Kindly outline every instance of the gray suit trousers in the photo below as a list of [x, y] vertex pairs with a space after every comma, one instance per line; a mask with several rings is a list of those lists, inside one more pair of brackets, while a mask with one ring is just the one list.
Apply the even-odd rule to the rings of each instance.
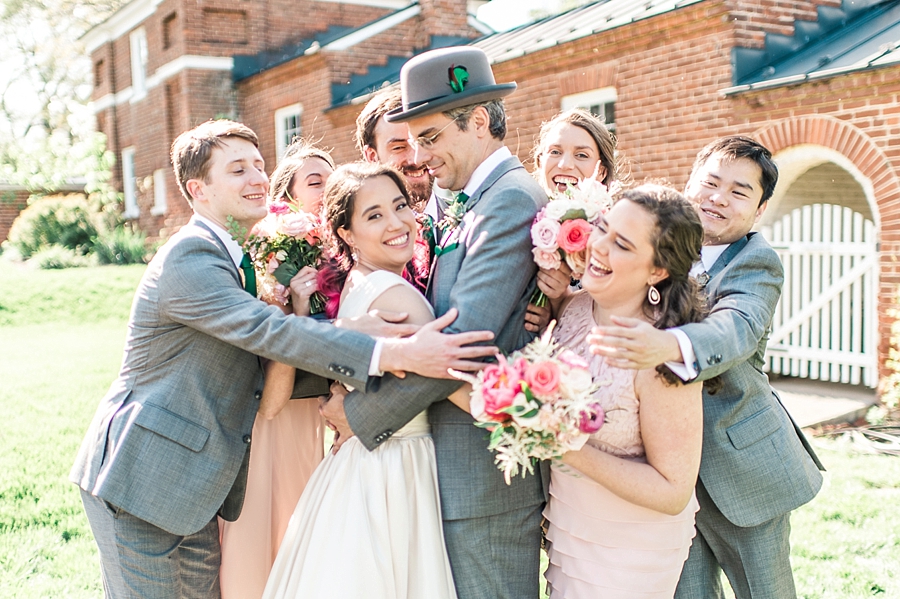
[[445, 539], [459, 599], [531, 599], [539, 595], [539, 573], [542, 506], [530, 506], [491, 516], [443, 521]]
[[735, 593], [736, 599], [786, 599], [797, 598], [789, 559], [790, 511], [759, 525], [747, 527], [736, 526], [722, 514], [711, 499], [702, 482], [698, 481], [696, 491], [700, 509], [696, 516], [697, 532], [675, 594], [675, 599], [724, 599], [720, 575], [724, 571]]
[[197, 532], [186, 536], [173, 535], [81, 489], [84, 508], [100, 553], [101, 570], [105, 599], [220, 599], [219, 571], [221, 562], [218, 525], [216, 517]]

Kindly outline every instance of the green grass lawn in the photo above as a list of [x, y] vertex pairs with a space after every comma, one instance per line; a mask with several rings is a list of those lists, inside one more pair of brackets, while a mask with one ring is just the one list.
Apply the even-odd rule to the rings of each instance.
[[[83, 434], [100, 398], [116, 375], [120, 360], [131, 296], [144, 267], [105, 267], [59, 271], [31, 271], [0, 260], [0, 499], [0, 598], [98, 598], [102, 596], [96, 552], [75, 485], [67, 481], [68, 472]], [[861, 455], [840, 441], [814, 440], [821, 457], [829, 469], [827, 486], [813, 502], [797, 511], [793, 518], [793, 562], [800, 597], [814, 598], [900, 597], [900, 573], [896, 570], [900, 551], [900, 519], [895, 516], [900, 500], [900, 457]]]

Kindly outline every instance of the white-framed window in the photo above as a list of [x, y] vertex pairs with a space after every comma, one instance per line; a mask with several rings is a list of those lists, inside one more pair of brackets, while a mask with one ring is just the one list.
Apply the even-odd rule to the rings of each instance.
[[615, 115], [615, 105], [617, 98], [616, 88], [612, 87], [607, 87], [562, 97], [561, 103], [561, 110], [567, 110], [573, 108], [582, 108], [601, 118], [610, 132], [614, 134], [616, 130]]
[[151, 209], [151, 214], [156, 216], [165, 214], [167, 209], [166, 169], [156, 169], [153, 174], [154, 205]]
[[146, 86], [148, 55], [148, 50], [146, 33], [145, 29], [142, 27], [133, 31], [130, 35], [130, 48], [132, 83], [132, 102], [143, 98], [146, 94]]
[[276, 151], [276, 157], [280, 160], [283, 156], [287, 148], [294, 139], [302, 134], [301, 127], [302, 105], [298, 103], [292, 105], [283, 107], [275, 111]]
[[135, 156], [135, 150], [133, 146], [122, 150], [122, 165], [123, 181], [124, 203], [124, 210], [123, 217], [131, 219], [139, 217], [140, 213], [137, 201], [137, 189], [134, 160]]

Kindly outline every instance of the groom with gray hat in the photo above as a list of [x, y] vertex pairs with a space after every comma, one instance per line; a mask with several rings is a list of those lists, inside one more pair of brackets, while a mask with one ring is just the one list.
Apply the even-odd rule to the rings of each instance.
[[[441, 187], [456, 192], [450, 201], [439, 200], [435, 256], [426, 294], [438, 317], [455, 307], [460, 315], [446, 333], [484, 329], [495, 332], [495, 343], [504, 353], [514, 351], [532, 340], [522, 325], [528, 301], [534, 289], [535, 266], [531, 251], [530, 227], [537, 212], [547, 203], [547, 196], [503, 142], [506, 132], [506, 116], [502, 99], [516, 89], [516, 83], [496, 84], [485, 52], [473, 47], [453, 47], [423, 53], [407, 62], [401, 70], [402, 105], [384, 116], [388, 122], [405, 122], [416, 151], [416, 163], [425, 165]], [[323, 407], [323, 415], [340, 430], [342, 440], [354, 434], [372, 451], [421, 411], [427, 408], [436, 452], [445, 539], [459, 599], [538, 597], [540, 523], [548, 472], [543, 469], [506, 485], [494, 462], [485, 431], [475, 426], [471, 416], [446, 400], [462, 383], [410, 375], [401, 380], [387, 374], [376, 392], [335, 396]]]

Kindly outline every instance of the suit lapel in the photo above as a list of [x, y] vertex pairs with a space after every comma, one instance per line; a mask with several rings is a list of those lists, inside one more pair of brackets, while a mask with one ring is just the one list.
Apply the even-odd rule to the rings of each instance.
[[467, 211], [472, 209], [480, 200], [485, 192], [498, 181], [500, 177], [514, 169], [523, 167], [517, 157], [511, 156], [499, 164], [488, 176], [485, 180], [475, 191], [470, 197], [466, 204]]
[[713, 265], [708, 272], [710, 279], [715, 278], [746, 245], [749, 241], [750, 237], [756, 234], [754, 231], [734, 242], [724, 251]]
[[[465, 205], [467, 214], [473, 209], [482, 198], [485, 192], [489, 189], [505, 174], [523, 166], [516, 156], [511, 156], [500, 163], [487, 177], [469, 198]], [[435, 305], [434, 295], [435, 280], [442, 255], [437, 255], [433, 260], [426, 289], [426, 297], [431, 304]], [[438, 245], [445, 248], [452, 243], [458, 243], [462, 236], [465, 223], [461, 222], [456, 228], [443, 234]]]
[[211, 228], [201, 221], [197, 220], [198, 221], [192, 221], [188, 226], [192, 225], [203, 229], [208, 232], [210, 236], [226, 257], [229, 263], [231, 263], [240, 285], [243, 287], [243, 274], [240, 270], [237, 265], [235, 265], [228, 250], [225, 245], [216, 233]]

